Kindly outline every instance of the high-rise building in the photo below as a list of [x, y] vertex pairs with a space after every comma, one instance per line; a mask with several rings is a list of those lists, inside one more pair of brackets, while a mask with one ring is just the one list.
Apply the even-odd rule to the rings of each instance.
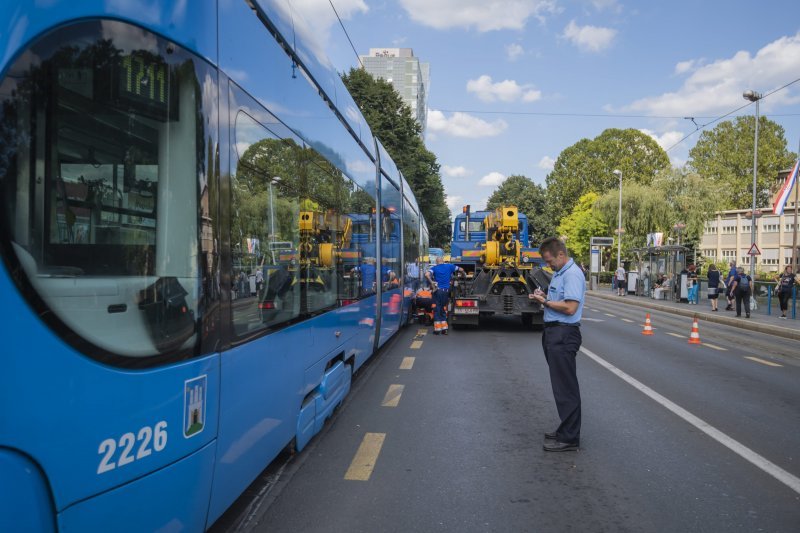
[[370, 48], [369, 55], [360, 56], [361, 62], [367, 72], [377, 79], [383, 79], [392, 84], [395, 89], [409, 106], [413, 116], [421, 126], [424, 135], [426, 124], [427, 99], [429, 83], [430, 63], [420, 63], [419, 58], [415, 57], [411, 48]]

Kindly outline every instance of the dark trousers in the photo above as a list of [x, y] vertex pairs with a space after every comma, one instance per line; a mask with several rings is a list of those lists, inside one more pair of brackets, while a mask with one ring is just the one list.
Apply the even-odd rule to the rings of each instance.
[[557, 409], [561, 422], [556, 431], [558, 441], [578, 444], [580, 439], [581, 413], [581, 400], [576, 368], [576, 355], [581, 345], [582, 339], [579, 327], [569, 326], [545, 327], [542, 337], [542, 344], [548, 365], [553, 393]]
[[434, 313], [434, 321], [439, 322], [443, 322], [447, 320], [447, 308], [449, 301], [449, 289], [437, 289], [433, 295], [436, 306]]
[[780, 305], [780, 307], [782, 314], [785, 314], [788, 308], [788, 303], [791, 298], [791, 290], [787, 291], [781, 291], [778, 293]]
[[735, 292], [736, 308], [736, 315], [740, 317], [742, 309], [742, 303], [744, 303], [745, 313], [748, 317], [750, 314], [750, 300], [751, 294], [749, 288], [745, 289], [736, 288]]

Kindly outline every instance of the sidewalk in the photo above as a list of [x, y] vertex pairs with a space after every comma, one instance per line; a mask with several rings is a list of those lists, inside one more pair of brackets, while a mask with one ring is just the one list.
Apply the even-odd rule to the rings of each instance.
[[733, 326], [743, 329], [796, 340], [800, 340], [800, 320], [781, 320], [775, 315], [770, 316], [763, 314], [753, 313], [749, 319], [744, 317], [736, 318], [735, 312], [725, 311], [725, 300], [720, 298], [720, 310], [713, 313], [707, 300], [703, 300], [697, 305], [692, 305], [664, 300], [655, 300], [650, 298], [630, 295], [620, 297], [604, 288], [598, 290], [587, 290], [586, 293], [590, 298], [594, 298], [611, 301], [617, 304], [622, 304], [689, 317], [697, 316], [701, 320]]

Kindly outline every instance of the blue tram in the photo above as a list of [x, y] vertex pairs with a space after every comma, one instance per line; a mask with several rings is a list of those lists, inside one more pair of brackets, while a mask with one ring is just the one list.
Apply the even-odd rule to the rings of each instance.
[[[114, 2], [87, 0], [79, 2], [5, 2], [0, 5], [0, 299], [4, 317], [0, 325], [0, 531], [204, 530], [213, 523], [283, 448], [305, 446], [348, 392], [353, 373], [402, 326], [427, 253], [427, 229], [410, 188], [377, 139], [289, 0]], [[373, 290], [354, 290], [354, 271], [367, 259], [395, 274], [392, 283], [376, 283]]]

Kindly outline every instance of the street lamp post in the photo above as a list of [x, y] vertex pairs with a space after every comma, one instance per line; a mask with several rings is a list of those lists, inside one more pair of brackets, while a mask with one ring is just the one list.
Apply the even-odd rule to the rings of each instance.
[[619, 170], [613, 170], [613, 174], [619, 178], [619, 196], [618, 219], [618, 229], [617, 227], [618, 241], [617, 268], [620, 268], [621, 262], [621, 242], [623, 230], [622, 229], [622, 172]]
[[278, 176], [276, 176], [271, 179], [269, 183], [270, 207], [269, 205], [270, 211], [270, 242], [275, 242], [274, 214], [275, 208], [273, 198], [273, 193], [272, 189], [273, 183], [279, 183], [282, 179]]
[[[754, 152], [753, 174], [752, 209], [751, 213], [756, 214], [757, 173], [758, 151], [759, 112], [759, 100], [763, 98], [763, 94], [752, 90], [747, 90], [742, 94], [745, 99], [755, 103], [755, 129]], [[751, 247], [756, 241], [755, 224], [756, 220], [753, 216], [751, 219]], [[755, 276], [755, 257], [751, 255], [750, 266], [750, 274], [751, 278]]]

